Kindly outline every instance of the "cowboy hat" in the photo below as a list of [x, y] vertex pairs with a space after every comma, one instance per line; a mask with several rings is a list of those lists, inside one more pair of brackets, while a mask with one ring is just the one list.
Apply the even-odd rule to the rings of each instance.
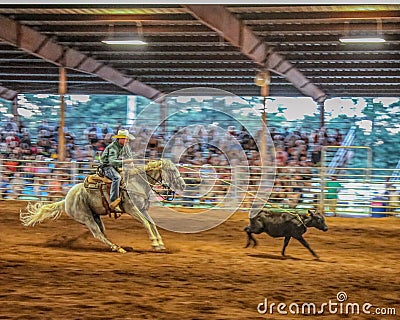
[[130, 134], [128, 130], [124, 129], [120, 130], [118, 130], [117, 135], [112, 136], [113, 139], [124, 138], [132, 140], [136, 139], [135, 138], [132, 134]]

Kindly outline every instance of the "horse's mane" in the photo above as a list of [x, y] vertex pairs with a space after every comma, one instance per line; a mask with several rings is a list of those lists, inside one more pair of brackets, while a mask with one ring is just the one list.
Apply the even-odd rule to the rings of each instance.
[[154, 160], [150, 161], [145, 167], [145, 170], [155, 170], [160, 169], [167, 170], [169, 170], [167, 171], [176, 169], [176, 167], [174, 163], [171, 160], [163, 158], [159, 160]]
[[176, 169], [176, 167], [171, 160], [163, 158], [159, 160], [153, 160], [149, 161], [146, 165], [142, 166], [142, 165], [135, 166], [130, 172], [134, 174], [137, 173], [143, 173], [143, 171], [147, 172], [152, 171], [165, 169], [163, 170], [172, 170]]
[[144, 167], [144, 168], [146, 172], [156, 170], [160, 170], [162, 167], [162, 161], [164, 160], [160, 159], [162, 160], [153, 160], [147, 163]]
[[[138, 184], [143, 186], [140, 182], [145, 181], [151, 185], [151, 186], [155, 183], [161, 183], [167, 186], [170, 190], [174, 190], [181, 191], [185, 188], [185, 183], [183, 179], [180, 175], [179, 171], [177, 167], [171, 160], [163, 158], [159, 160], [153, 160], [144, 165], [136, 165], [130, 169], [125, 172], [124, 180], [129, 184], [133, 184], [137, 185]], [[138, 177], [142, 177], [141, 181]], [[148, 177], [152, 180], [147, 180]]]

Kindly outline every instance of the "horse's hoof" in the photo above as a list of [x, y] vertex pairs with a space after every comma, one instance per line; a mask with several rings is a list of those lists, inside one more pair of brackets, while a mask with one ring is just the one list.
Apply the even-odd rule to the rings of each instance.
[[166, 247], [162, 245], [157, 245], [159, 246], [155, 246], [153, 247], [155, 251], [156, 250], [157, 251], [166, 250]]
[[127, 251], [121, 247], [115, 246], [113, 246], [112, 249], [113, 252], [124, 253], [128, 252]]
[[119, 253], [123, 253], [123, 254], [128, 252], [124, 249], [120, 247], [119, 249], [118, 247], [118, 251]]

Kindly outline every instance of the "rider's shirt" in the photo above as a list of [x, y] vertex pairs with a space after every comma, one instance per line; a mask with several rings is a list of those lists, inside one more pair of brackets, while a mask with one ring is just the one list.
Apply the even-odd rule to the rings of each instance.
[[118, 141], [119, 140], [115, 140], [106, 147], [102, 154], [101, 159], [101, 163], [110, 165], [111, 166], [115, 168], [122, 168], [122, 160], [120, 159], [119, 158], [121, 154], [123, 147]]

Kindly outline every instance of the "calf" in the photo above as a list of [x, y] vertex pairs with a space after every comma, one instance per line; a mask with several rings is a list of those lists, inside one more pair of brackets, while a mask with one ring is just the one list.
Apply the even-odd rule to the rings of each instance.
[[248, 236], [246, 247], [247, 248], [253, 240], [253, 247], [257, 245], [256, 239], [251, 234], [258, 234], [265, 232], [272, 237], [285, 237], [282, 252], [283, 257], [285, 254], [285, 250], [289, 242], [292, 237], [296, 239], [305, 247], [309, 250], [314, 257], [318, 258], [317, 254], [312, 250], [307, 242], [303, 237], [303, 235], [307, 230], [308, 227], [314, 227], [320, 230], [327, 231], [328, 229], [323, 216], [314, 210], [315, 211], [310, 210], [305, 214], [301, 214], [286, 212], [271, 212], [262, 210], [254, 217], [250, 219], [250, 225], [244, 228]]

